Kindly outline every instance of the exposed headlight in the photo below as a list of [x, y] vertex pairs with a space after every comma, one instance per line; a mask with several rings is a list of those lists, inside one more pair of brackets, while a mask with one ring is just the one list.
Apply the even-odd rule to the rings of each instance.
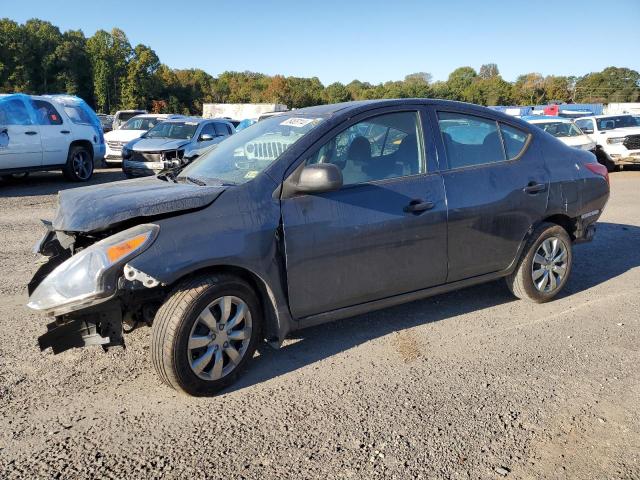
[[38, 311], [60, 315], [108, 300], [115, 294], [118, 268], [148, 247], [155, 239], [159, 230], [158, 225], [147, 224], [134, 227], [109, 237], [81, 251], [60, 265], [47, 276], [31, 295], [27, 306]]
[[608, 139], [607, 138], [607, 143], [610, 144], [620, 144], [624, 142], [626, 137], [613, 137]]

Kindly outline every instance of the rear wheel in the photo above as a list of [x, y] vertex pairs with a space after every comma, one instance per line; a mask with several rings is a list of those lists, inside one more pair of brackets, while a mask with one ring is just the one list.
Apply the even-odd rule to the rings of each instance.
[[75, 145], [70, 148], [66, 164], [63, 168], [63, 175], [69, 180], [79, 182], [84, 182], [89, 180], [93, 173], [94, 166], [92, 154], [88, 150], [88, 149], [80, 145]]
[[515, 271], [506, 278], [507, 285], [513, 294], [517, 297], [539, 303], [547, 302], [556, 296], [564, 286], [570, 274], [572, 263], [572, 245], [571, 240], [565, 229], [555, 224], [545, 223], [535, 229], [526, 245], [521, 259]]
[[238, 278], [221, 275], [191, 278], [178, 286], [159, 310], [153, 323], [151, 353], [153, 362], [157, 372], [163, 381], [173, 388], [194, 395], [211, 395], [234, 383], [244, 367], [252, 358], [260, 338], [261, 316], [258, 299], [250, 286]]

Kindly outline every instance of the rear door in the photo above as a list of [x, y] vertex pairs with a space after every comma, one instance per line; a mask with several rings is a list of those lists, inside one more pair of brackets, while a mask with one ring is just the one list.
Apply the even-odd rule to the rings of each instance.
[[13, 97], [6, 99], [0, 99], [0, 170], [7, 169], [30, 167], [39, 167], [42, 163], [42, 150], [39, 127], [35, 123], [32, 110], [22, 98]]
[[66, 163], [71, 137], [71, 125], [65, 124], [62, 117], [53, 104], [47, 101], [38, 99], [34, 99], [32, 103], [36, 116], [36, 120], [39, 125], [43, 154], [42, 165], [60, 165]]
[[448, 255], [449, 263], [448, 282], [459, 280], [506, 269], [512, 263], [529, 228], [543, 217], [546, 211], [549, 188], [549, 174], [540, 151], [531, 144], [532, 136], [523, 128], [463, 110], [434, 108], [431, 112], [434, 122], [439, 126], [438, 147], [442, 158], [446, 158], [448, 168], [443, 173], [448, 205]]
[[443, 283], [446, 277], [446, 205], [442, 180], [435, 167], [435, 152], [431, 141], [423, 139], [424, 109], [417, 107], [406, 109], [382, 109], [356, 117], [328, 134], [306, 155], [305, 164], [334, 163], [343, 171], [344, 186], [338, 191], [284, 198], [281, 203], [285, 242], [290, 307], [295, 318], [303, 318], [308, 316], [417, 290]]

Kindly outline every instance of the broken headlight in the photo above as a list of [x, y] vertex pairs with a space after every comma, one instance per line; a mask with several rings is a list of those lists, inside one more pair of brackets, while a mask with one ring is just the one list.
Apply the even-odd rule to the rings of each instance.
[[128, 260], [145, 250], [155, 239], [159, 229], [158, 225], [147, 224], [137, 226], [118, 233], [92, 245], [73, 256], [53, 270], [38, 286], [29, 299], [27, 306], [38, 311], [60, 315], [102, 302], [112, 297], [116, 292], [117, 266], [121, 266]]

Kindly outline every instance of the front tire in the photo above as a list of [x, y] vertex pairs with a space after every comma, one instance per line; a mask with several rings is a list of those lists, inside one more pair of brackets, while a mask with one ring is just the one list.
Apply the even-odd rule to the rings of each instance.
[[518, 265], [512, 274], [506, 277], [507, 286], [516, 297], [538, 303], [543, 303], [551, 300], [561, 291], [568, 279], [572, 265], [572, 242], [566, 230], [560, 226], [549, 223], [543, 223], [535, 229], [525, 247]]
[[73, 145], [69, 151], [67, 161], [63, 169], [64, 176], [69, 180], [76, 182], [84, 182], [89, 180], [93, 174], [94, 166], [93, 157], [87, 148], [80, 145]]
[[152, 328], [151, 356], [155, 369], [163, 382], [175, 389], [191, 395], [212, 395], [234, 383], [243, 369], [253, 356], [261, 336], [261, 315], [260, 304], [252, 288], [245, 282], [235, 277], [224, 275], [208, 275], [185, 280], [171, 293], [156, 315]]

